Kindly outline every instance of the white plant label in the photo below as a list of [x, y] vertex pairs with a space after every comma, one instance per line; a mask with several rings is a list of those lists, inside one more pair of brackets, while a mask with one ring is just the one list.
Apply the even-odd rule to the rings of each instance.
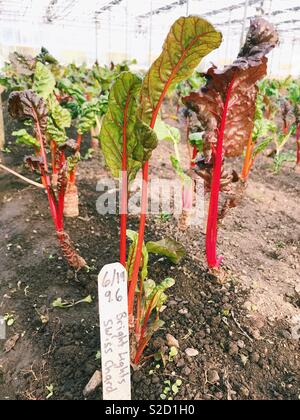
[[101, 347], [103, 394], [103, 400], [131, 400], [131, 384], [130, 361], [129, 331], [128, 322], [128, 296], [127, 273], [124, 267], [118, 263], [107, 265], [101, 270], [98, 279], [100, 323]]

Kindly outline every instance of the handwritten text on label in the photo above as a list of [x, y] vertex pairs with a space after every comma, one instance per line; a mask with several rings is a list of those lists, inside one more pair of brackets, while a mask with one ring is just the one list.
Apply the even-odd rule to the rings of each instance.
[[103, 400], [131, 400], [130, 355], [128, 319], [127, 275], [125, 268], [121, 264], [117, 263], [105, 266], [101, 271], [98, 279], [99, 297], [100, 319], [101, 349], [103, 384]]

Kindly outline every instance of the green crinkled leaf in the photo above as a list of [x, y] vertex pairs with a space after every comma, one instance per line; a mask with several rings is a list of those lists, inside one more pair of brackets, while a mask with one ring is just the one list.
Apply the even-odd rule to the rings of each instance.
[[178, 83], [189, 78], [205, 56], [220, 46], [222, 40], [222, 36], [208, 21], [196, 16], [184, 17], [177, 20], [172, 27], [163, 46], [163, 52], [151, 67], [144, 80], [141, 93], [139, 116], [146, 123], [150, 125], [155, 119], [158, 113], [163, 100], [167, 91], [175, 88]]
[[71, 125], [72, 119], [71, 121], [71, 116], [70, 112], [62, 107], [54, 96], [52, 95], [48, 100], [48, 109], [51, 116], [57, 126], [58, 127], [62, 129], [69, 128]]
[[146, 124], [140, 120], [137, 120], [135, 127], [135, 134], [138, 141], [137, 145], [133, 152], [133, 156], [135, 160], [142, 164], [141, 166], [150, 159], [153, 151], [157, 147], [158, 143], [157, 135], [154, 130], [153, 130]]
[[108, 109], [108, 99], [107, 95], [101, 95], [100, 98], [91, 102], [85, 102], [82, 106], [79, 114], [80, 114], [79, 120], [77, 125], [77, 129], [79, 134], [83, 134], [88, 132], [97, 125], [97, 120], [105, 115]]
[[56, 125], [54, 121], [51, 116], [48, 117], [47, 128], [47, 135], [51, 140], [55, 140], [55, 142], [59, 143], [63, 143], [67, 140], [67, 136], [65, 130], [58, 127]]
[[129, 182], [134, 179], [142, 165], [140, 159], [136, 159], [142, 154], [143, 150], [139, 150], [139, 154], [134, 156], [134, 152], [137, 147], [138, 141], [143, 142], [144, 137], [140, 139], [138, 135], [142, 130], [136, 130], [137, 119], [136, 121], [137, 99], [141, 85], [141, 81], [139, 77], [129, 72], [123, 72], [113, 85], [109, 98], [108, 111], [103, 121], [100, 136], [101, 146], [106, 162], [112, 173], [113, 177], [118, 178], [122, 168], [123, 142], [124, 137], [126, 134], [127, 148], [127, 170]]
[[71, 114], [72, 120], [74, 120], [78, 118], [80, 114], [81, 110], [81, 106], [76, 102], [75, 101], [71, 102], [68, 102], [64, 104], [63, 103], [63, 108], [67, 109]]
[[[127, 230], [127, 237], [133, 242], [129, 249], [127, 268], [128, 274], [128, 278], [131, 278], [132, 272], [133, 272], [134, 264], [136, 253], [138, 241], [138, 233], [131, 230]], [[147, 279], [148, 273], [148, 268], [149, 256], [147, 248], [145, 244], [143, 244], [142, 252], [141, 269], [141, 275], [143, 280]]]
[[34, 76], [33, 90], [40, 96], [44, 99], [46, 100], [53, 93], [56, 83], [55, 78], [47, 66], [46, 66], [40, 62], [36, 63], [36, 68]]
[[156, 284], [154, 280], [149, 279], [144, 282], [144, 292], [146, 301], [148, 301], [153, 294], [153, 293], [156, 288]]
[[170, 141], [173, 143], [178, 144], [180, 141], [180, 130], [175, 127], [173, 127], [167, 124], [159, 118], [158, 118], [156, 122], [155, 127], [154, 129], [159, 141]]
[[30, 135], [25, 129], [21, 129], [21, 130], [13, 132], [12, 135], [17, 138], [16, 144], [22, 144], [35, 147], [40, 148], [40, 145], [36, 138]]
[[181, 260], [186, 254], [186, 250], [182, 244], [170, 238], [166, 238], [162, 240], [157, 242], [148, 242], [146, 246], [149, 253], [162, 255], [168, 257], [174, 264], [178, 264]]
[[54, 140], [58, 143], [62, 143], [66, 141], [67, 137], [65, 129], [71, 127], [71, 115], [69, 111], [61, 106], [55, 97], [52, 94], [48, 99], [48, 103], [49, 115], [47, 127], [47, 133], [50, 139]]

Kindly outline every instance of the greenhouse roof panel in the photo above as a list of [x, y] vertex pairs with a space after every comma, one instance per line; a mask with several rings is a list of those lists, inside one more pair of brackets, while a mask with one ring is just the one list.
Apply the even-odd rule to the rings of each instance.
[[[54, 24], [57, 21], [62, 22], [93, 23], [96, 17], [104, 19], [109, 12], [118, 14], [119, 12], [127, 9], [128, 13], [131, 18], [141, 18], [148, 19], [152, 16], [158, 18], [161, 14], [165, 18], [167, 14], [171, 15], [176, 14], [196, 13], [202, 16], [223, 22], [231, 15], [234, 20], [237, 16], [242, 20], [245, 6], [245, 0], [212, 0], [209, 2], [202, 0], [149, 0], [146, 2], [131, 0], [82, 0], [0, 0], [0, 19], [4, 20], [8, 19], [18, 21], [46, 22]], [[293, 20], [300, 11], [299, 0], [264, 0], [248, 0], [248, 17], [258, 14], [269, 14], [276, 19], [276, 23], [283, 21]]]
[[[274, 54], [279, 56], [286, 46], [283, 44], [297, 42], [300, 37], [300, 5], [298, 0], [209, 0], [137, 0], [0, 0], [0, 41], [2, 49], [2, 63], [13, 48], [38, 49], [42, 45], [46, 46], [60, 57], [67, 57], [66, 60], [72, 60], [79, 55], [78, 62], [85, 60], [91, 62], [97, 55], [106, 60], [136, 57], [141, 64], [148, 64], [160, 52], [161, 46], [170, 26], [178, 17], [190, 14], [199, 15], [207, 19], [225, 34], [221, 50], [215, 53], [213, 59], [217, 62], [223, 63], [225, 54], [227, 61], [235, 56], [249, 26], [251, 19], [257, 16], [264, 16], [274, 23], [281, 36], [281, 45]], [[299, 56], [300, 50], [296, 44], [295, 57]], [[297, 73], [300, 63], [295, 65], [296, 58], [293, 63]], [[63, 39], [63, 43], [57, 42]]]

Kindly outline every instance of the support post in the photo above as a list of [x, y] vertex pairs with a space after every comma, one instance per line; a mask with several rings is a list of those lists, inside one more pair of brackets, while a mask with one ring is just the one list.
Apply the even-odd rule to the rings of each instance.
[[128, 42], [129, 30], [128, 13], [128, 0], [126, 0], [125, 13], [125, 49], [126, 61], [128, 58]]
[[230, 36], [231, 32], [232, 20], [232, 9], [230, 9], [229, 19], [228, 24], [227, 38], [226, 47], [226, 51], [225, 55], [226, 65], [229, 61], [229, 56], [228, 58], [229, 52]]
[[240, 45], [241, 43], [241, 48], [243, 47], [245, 38], [245, 34], [247, 21], [248, 12], [249, 0], [245, 0], [244, 11], [243, 28], [242, 26], [241, 40]]
[[98, 19], [98, 12], [96, 12], [95, 15], [95, 61], [99, 63], [99, 27], [100, 23]]
[[150, 3], [151, 12], [150, 19], [149, 36], [149, 68], [152, 62], [152, 38], [153, 20], [153, 0], [151, 0]]
[[294, 58], [294, 54], [296, 43], [296, 37], [294, 37], [292, 44], [290, 60], [289, 65], [289, 75], [292, 75], [293, 63]]
[[188, 17], [190, 13], [190, 5], [189, 0], [186, 0], [186, 16]]

